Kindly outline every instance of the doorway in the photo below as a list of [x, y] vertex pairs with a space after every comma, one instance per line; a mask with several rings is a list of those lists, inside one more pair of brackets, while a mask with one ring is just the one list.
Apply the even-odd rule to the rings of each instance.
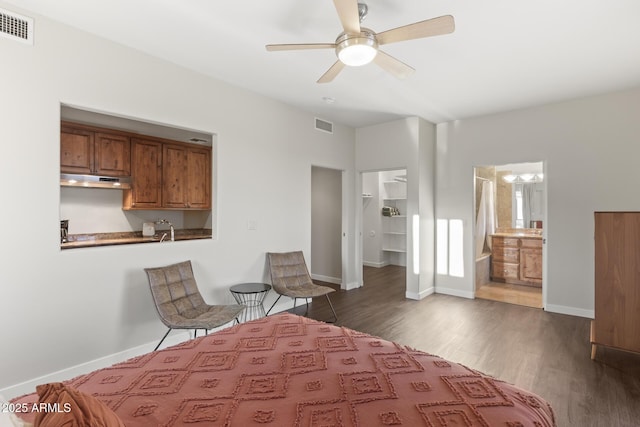
[[311, 171], [311, 254], [309, 265], [310, 273], [313, 279], [323, 282], [341, 285], [343, 281], [342, 264], [342, 219], [343, 215], [342, 208], [343, 171], [316, 166], [312, 166]]
[[[406, 287], [407, 243], [408, 220], [407, 215], [407, 169], [389, 170], [362, 172], [362, 253], [363, 269], [376, 269], [376, 273], [384, 274], [385, 272], [394, 277], [403, 277], [401, 281], [395, 280], [389, 285]], [[369, 275], [363, 274], [363, 280]]]
[[478, 167], [474, 168], [474, 193], [475, 221], [474, 225], [475, 281], [475, 297], [538, 308], [543, 308], [543, 247], [544, 240], [543, 233], [546, 220], [546, 185], [542, 162], [534, 162]]

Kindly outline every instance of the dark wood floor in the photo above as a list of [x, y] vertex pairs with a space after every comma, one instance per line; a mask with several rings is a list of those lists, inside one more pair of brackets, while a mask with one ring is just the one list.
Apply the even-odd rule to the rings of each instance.
[[[599, 347], [597, 361], [590, 360], [589, 319], [551, 313], [538, 309], [479, 299], [473, 300], [436, 294], [419, 301], [405, 299], [405, 269], [393, 266], [381, 268], [364, 267], [365, 287], [332, 293], [331, 298], [339, 318], [336, 324], [374, 335], [444, 357], [536, 393], [548, 400], [553, 406], [559, 426], [601, 427], [640, 426], [640, 356]], [[331, 319], [331, 314], [324, 298], [319, 298], [310, 304], [308, 316], [320, 320]], [[304, 307], [298, 307], [295, 312], [303, 315]]]

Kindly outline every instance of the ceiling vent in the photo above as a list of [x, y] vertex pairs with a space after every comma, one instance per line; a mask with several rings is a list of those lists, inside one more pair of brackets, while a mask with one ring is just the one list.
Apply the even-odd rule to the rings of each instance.
[[28, 44], [33, 45], [33, 28], [34, 22], [33, 18], [23, 16], [0, 8], [0, 36]]
[[321, 131], [333, 134], [333, 123], [319, 119], [320, 118], [315, 118], [315, 129]]

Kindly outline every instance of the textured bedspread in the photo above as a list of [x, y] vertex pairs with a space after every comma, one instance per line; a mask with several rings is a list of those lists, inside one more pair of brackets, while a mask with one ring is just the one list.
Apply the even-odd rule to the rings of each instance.
[[[144, 355], [72, 380], [67, 383], [81, 391], [92, 394], [111, 408], [128, 427], [143, 426], [324, 426], [555, 426], [551, 406], [538, 396], [455, 363], [372, 336], [290, 314], [279, 314], [243, 324], [173, 347]], [[18, 402], [34, 402], [38, 397], [34, 394], [20, 398]]]

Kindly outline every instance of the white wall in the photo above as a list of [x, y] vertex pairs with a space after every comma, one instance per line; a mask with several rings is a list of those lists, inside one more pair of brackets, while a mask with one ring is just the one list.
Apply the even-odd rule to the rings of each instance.
[[[234, 283], [266, 279], [265, 252], [303, 249], [308, 257], [310, 249], [310, 171], [312, 163], [343, 170], [348, 189], [342, 197], [355, 198], [354, 149], [355, 131], [336, 123], [333, 135], [313, 130], [313, 115], [234, 87], [37, 16], [34, 47], [0, 38], [2, 95], [0, 125], [4, 154], [0, 159], [3, 207], [1, 217], [4, 251], [0, 261], [1, 310], [0, 389], [62, 369], [140, 346], [150, 351], [165, 331], [154, 310], [143, 268], [191, 259], [205, 299], [213, 303], [231, 303], [228, 287]], [[218, 239], [157, 244], [131, 245], [59, 251], [59, 133], [60, 103], [217, 134], [217, 149], [214, 156]], [[347, 221], [346, 247], [354, 248], [354, 221]], [[354, 268], [346, 272], [347, 280], [355, 281]], [[256, 231], [248, 230], [247, 220], [256, 221]], [[354, 203], [349, 203], [347, 215], [353, 219]], [[1, 3], [0, 7], [34, 16]], [[266, 304], [276, 299], [272, 292]]]
[[311, 244], [310, 273], [314, 279], [342, 285], [342, 172], [338, 170], [312, 166], [311, 189], [312, 204], [311, 211]]
[[473, 241], [472, 234], [473, 212], [473, 166], [538, 161], [545, 161], [544, 173], [547, 191], [547, 221], [544, 225], [544, 236], [547, 240], [543, 265], [546, 285], [546, 310], [593, 318], [594, 302], [594, 274], [593, 213], [600, 210], [640, 210], [640, 200], [635, 189], [639, 181], [640, 137], [640, 88], [539, 107], [437, 125], [437, 171], [436, 218], [461, 218], [464, 222], [464, 278], [437, 275], [436, 292], [473, 295]]
[[[356, 131], [356, 171], [361, 172], [395, 169], [407, 169], [407, 175], [407, 286], [406, 297], [414, 299], [421, 299], [433, 292], [434, 281], [432, 249], [434, 245], [434, 228], [433, 192], [434, 186], [435, 126], [421, 119], [413, 117], [358, 129]], [[362, 233], [362, 205], [356, 211], [357, 229]], [[362, 176], [357, 179], [358, 191], [362, 189]], [[356, 255], [362, 259], [362, 250], [361, 246], [356, 249]], [[417, 219], [418, 226], [414, 226], [414, 215]], [[414, 240], [414, 230], [417, 234]], [[360, 238], [356, 243], [362, 243]]]

